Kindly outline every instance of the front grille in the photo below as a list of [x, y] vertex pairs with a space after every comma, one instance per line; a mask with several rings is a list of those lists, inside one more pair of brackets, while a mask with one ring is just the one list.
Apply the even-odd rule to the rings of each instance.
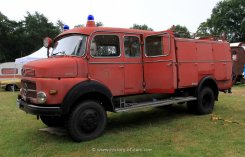
[[21, 70], [22, 76], [27, 77], [34, 77], [35, 75], [35, 70], [28, 68], [24, 68]]
[[37, 94], [36, 93], [36, 83], [34, 82], [23, 80], [21, 81], [22, 91], [25, 97], [30, 98], [36, 98]]

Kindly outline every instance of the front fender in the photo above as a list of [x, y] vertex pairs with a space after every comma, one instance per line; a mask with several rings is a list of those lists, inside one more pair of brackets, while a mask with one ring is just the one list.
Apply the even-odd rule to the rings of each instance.
[[105, 86], [97, 81], [92, 80], [89, 80], [82, 82], [75, 85], [66, 95], [61, 105], [62, 113], [65, 114], [69, 113], [69, 112], [72, 107], [79, 99], [85, 95], [92, 93], [97, 93], [104, 96], [110, 102], [112, 110], [114, 110], [114, 108], [112, 104], [112, 100], [113, 96], [110, 90]]

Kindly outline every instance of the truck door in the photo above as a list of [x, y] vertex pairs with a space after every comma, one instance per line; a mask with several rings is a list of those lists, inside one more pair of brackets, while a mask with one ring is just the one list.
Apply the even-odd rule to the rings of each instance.
[[147, 93], [173, 93], [176, 81], [176, 68], [174, 64], [175, 60], [174, 54], [170, 51], [171, 45], [170, 46], [171, 42], [170, 34], [166, 32], [163, 32], [165, 33], [154, 35], [146, 36], [145, 39], [145, 47], [144, 51], [145, 55], [143, 61], [144, 66], [144, 70], [145, 88]]
[[123, 36], [124, 46], [124, 52], [125, 68], [124, 66], [125, 72], [125, 94], [137, 94], [142, 93], [144, 92], [143, 85], [143, 69], [142, 60], [141, 41], [140, 35], [136, 35], [132, 34], [128, 35], [127, 34]]
[[115, 33], [111, 33], [105, 34], [105, 32], [99, 32], [92, 36], [92, 38], [89, 42], [89, 59], [88, 64], [89, 76], [94, 80], [98, 81], [108, 87], [114, 96], [124, 95], [124, 69], [123, 58], [121, 54], [120, 37], [122, 35]]

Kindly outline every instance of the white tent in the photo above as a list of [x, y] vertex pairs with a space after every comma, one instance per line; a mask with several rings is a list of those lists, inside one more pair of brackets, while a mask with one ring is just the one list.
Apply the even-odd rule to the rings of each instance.
[[37, 51], [27, 56], [15, 59], [15, 62], [16, 64], [21, 63], [23, 64], [28, 62], [31, 61], [32, 61], [40, 59], [47, 58], [47, 49], [44, 47], [41, 48]]
[[238, 42], [236, 43], [230, 43], [230, 47], [245, 47], [245, 42]]

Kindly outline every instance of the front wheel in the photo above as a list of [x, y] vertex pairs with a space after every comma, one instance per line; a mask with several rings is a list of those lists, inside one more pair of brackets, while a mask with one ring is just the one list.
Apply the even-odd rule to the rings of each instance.
[[77, 105], [77, 106], [71, 113], [67, 122], [67, 128], [68, 132], [73, 140], [77, 142], [85, 141], [94, 139], [95, 138], [100, 136], [103, 132], [106, 126], [106, 124], [107, 118], [105, 109], [99, 103], [95, 101], [90, 100], [81, 103]]

